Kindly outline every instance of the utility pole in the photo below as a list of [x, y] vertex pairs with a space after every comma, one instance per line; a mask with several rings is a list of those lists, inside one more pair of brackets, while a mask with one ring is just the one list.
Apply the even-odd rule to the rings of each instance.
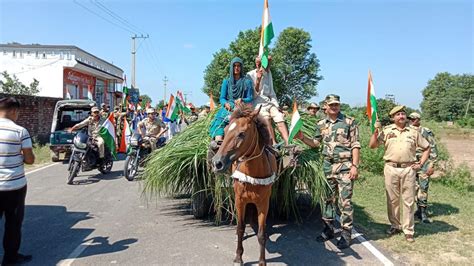
[[187, 103], [187, 95], [192, 95], [192, 92], [191, 91], [187, 91], [183, 93], [185, 102]]
[[167, 92], [166, 94], [167, 88], [167, 84], [168, 80], [166, 76], [165, 76], [163, 80], [164, 84], [164, 104], [166, 104], [166, 97], [167, 95], [166, 96]]
[[469, 110], [469, 107], [471, 99], [471, 95], [472, 96], [471, 94], [467, 105], [467, 106], [465, 114], [465, 116], [466, 118]]
[[136, 48], [135, 39], [144, 39], [149, 38], [149, 37], [148, 33], [145, 37], [143, 34], [139, 36], [135, 34], [134, 36], [131, 36], [132, 42], [132, 52], [131, 50], [132, 58], [132, 70], [131, 87], [134, 88], [136, 87], [136, 78], [135, 73], [136, 61], [135, 63]]

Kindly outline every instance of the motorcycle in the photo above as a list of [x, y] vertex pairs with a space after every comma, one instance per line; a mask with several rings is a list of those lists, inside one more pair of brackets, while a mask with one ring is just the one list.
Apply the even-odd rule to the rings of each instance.
[[[151, 146], [149, 142], [147, 141], [147, 137], [143, 138], [140, 134], [136, 133], [131, 136], [129, 144], [131, 148], [129, 153], [128, 153], [125, 161], [124, 170], [124, 177], [129, 181], [133, 181], [138, 171], [138, 167], [143, 165], [147, 156], [152, 152]], [[165, 137], [159, 137], [156, 144], [156, 150], [164, 146], [166, 141]]]
[[82, 130], [77, 133], [73, 140], [73, 148], [68, 167], [69, 174], [67, 184], [72, 184], [74, 179], [82, 168], [82, 172], [90, 171], [94, 169], [98, 169], [102, 174], [110, 173], [113, 165], [113, 158], [111, 153], [109, 149], [105, 146], [105, 154], [104, 158], [100, 158], [99, 155], [98, 147], [95, 143], [94, 139], [88, 135], [86, 131]]

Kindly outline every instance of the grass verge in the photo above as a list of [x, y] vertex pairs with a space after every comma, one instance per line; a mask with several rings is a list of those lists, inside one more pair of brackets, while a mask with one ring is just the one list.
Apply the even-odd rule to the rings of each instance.
[[362, 173], [363, 178], [356, 183], [353, 197], [355, 209], [354, 218], [358, 228], [370, 238], [386, 249], [394, 252], [395, 259], [408, 260], [410, 264], [430, 265], [434, 264], [439, 265], [454, 264], [470, 264], [474, 259], [474, 225], [472, 221], [474, 210], [474, 191], [460, 191], [454, 187], [448, 186], [440, 182], [431, 182], [429, 193], [429, 211], [432, 224], [424, 224], [416, 222], [415, 229], [415, 243], [410, 244], [405, 241], [403, 234], [389, 238], [384, 233], [389, 226], [387, 215], [384, 182], [383, 176], [369, 173]]
[[35, 156], [35, 163], [31, 165], [26, 165], [25, 163], [25, 169], [33, 169], [51, 162], [51, 155], [50, 150], [48, 145], [34, 145], [33, 150], [33, 152]]

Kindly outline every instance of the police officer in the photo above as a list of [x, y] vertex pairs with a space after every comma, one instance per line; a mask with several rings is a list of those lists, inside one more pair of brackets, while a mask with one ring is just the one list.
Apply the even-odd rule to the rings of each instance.
[[[438, 152], [434, 135], [430, 129], [425, 127], [421, 127], [421, 117], [419, 113], [414, 112], [409, 115], [410, 125], [420, 133], [429, 143], [431, 148], [429, 157], [425, 164], [417, 171], [417, 184], [416, 188], [417, 192], [417, 205], [418, 209], [415, 213], [415, 217], [419, 219], [424, 223], [430, 223], [430, 220], [428, 219], [426, 210], [428, 205], [427, 204], [428, 192], [430, 177], [434, 172], [434, 166], [436, 162], [438, 156]], [[423, 152], [420, 148], [417, 148], [416, 153], [416, 157], [418, 161], [420, 160]]]
[[100, 116], [105, 119], [107, 119], [109, 115], [109, 106], [104, 103], [101, 104]]
[[[342, 249], [349, 247], [351, 242], [351, 233], [353, 225], [353, 206], [352, 202], [353, 186], [354, 180], [358, 178], [359, 158], [361, 146], [359, 140], [358, 125], [354, 119], [345, 115], [340, 112], [340, 97], [333, 94], [326, 96], [327, 110], [327, 116], [317, 122], [316, 130], [314, 138], [305, 137], [301, 131], [295, 136], [306, 144], [312, 147], [318, 147], [322, 145], [323, 165], [323, 169], [332, 192], [330, 196], [324, 200], [322, 217], [325, 226], [322, 233], [316, 240], [323, 242], [334, 238], [334, 228], [333, 224], [337, 209], [341, 212], [341, 224], [343, 231], [340, 239], [337, 243], [337, 248]], [[338, 197], [339, 201], [335, 204]]]
[[99, 108], [98, 108], [94, 106], [91, 110], [91, 116], [87, 118], [83, 121], [75, 125], [71, 128], [69, 130], [70, 133], [75, 130], [80, 129], [87, 126], [88, 128], [88, 135], [93, 137], [94, 141], [95, 140], [99, 150], [99, 156], [100, 158], [104, 158], [105, 150], [104, 142], [103, 138], [99, 135], [99, 131], [101, 123], [101, 118]]
[[144, 139], [149, 141], [152, 150], [156, 149], [157, 144], [160, 145], [167, 140], [163, 137], [159, 137], [166, 131], [166, 127], [163, 122], [156, 117], [156, 112], [154, 108], [149, 108], [145, 111], [147, 112], [147, 117], [138, 123], [138, 131]]
[[312, 104], [308, 105], [307, 110], [308, 114], [312, 116], [316, 117], [318, 112], [320, 108], [316, 103], [310, 103]]
[[[389, 236], [397, 234], [403, 231], [406, 241], [410, 242], [414, 242], [414, 219], [415, 193], [416, 173], [426, 162], [428, 158], [430, 150], [428, 141], [422, 137], [418, 131], [406, 124], [407, 120], [405, 106], [396, 106], [389, 113], [394, 123], [383, 128], [383, 130], [379, 131], [380, 123], [378, 123], [374, 132], [370, 139], [369, 148], [375, 148], [383, 143], [385, 147], [385, 152], [383, 158], [385, 161], [384, 171], [387, 202], [388, 218], [392, 226], [386, 231]], [[400, 194], [403, 202], [403, 218], [400, 223]], [[417, 147], [423, 151], [421, 158], [417, 161], [416, 154]]]

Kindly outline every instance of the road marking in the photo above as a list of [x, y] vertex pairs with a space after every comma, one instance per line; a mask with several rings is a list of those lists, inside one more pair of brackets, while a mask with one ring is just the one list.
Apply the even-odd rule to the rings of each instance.
[[[352, 227], [351, 238], [355, 238], [367, 249], [381, 262], [385, 265], [388, 266], [393, 266], [394, 264], [382, 253], [376, 248], [367, 240], [363, 237], [363, 235], [358, 232], [353, 228]], [[336, 220], [340, 222], [340, 216], [336, 215]]]
[[70, 266], [85, 249], [93, 243], [94, 239], [91, 239], [87, 241], [82, 243], [72, 252], [69, 255], [66, 259], [59, 261], [57, 265], [60, 266]]
[[31, 171], [26, 172], [25, 175], [31, 174], [42, 170], [50, 167], [56, 165], [60, 164], [58, 161], [57, 163], [53, 163], [37, 169], [35, 169]]
[[393, 266], [394, 264], [384, 255], [368, 241], [359, 233], [354, 229], [352, 229], [352, 237], [355, 238], [366, 248], [380, 261], [385, 265], [388, 266]]

